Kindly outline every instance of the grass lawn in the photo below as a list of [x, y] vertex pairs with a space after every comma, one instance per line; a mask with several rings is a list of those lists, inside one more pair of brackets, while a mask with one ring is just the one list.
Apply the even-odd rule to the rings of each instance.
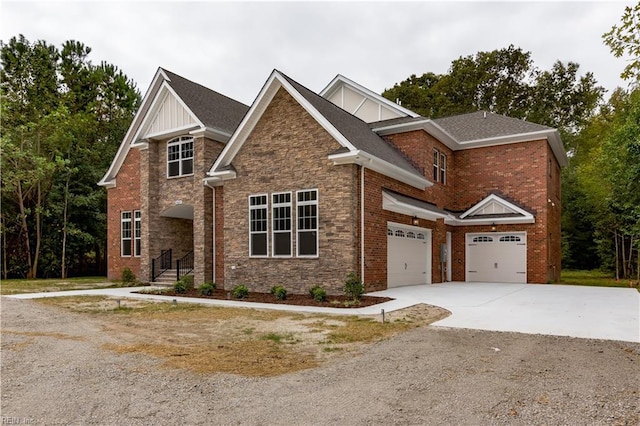
[[77, 277], [79, 278], [57, 279], [9, 279], [0, 281], [0, 295], [9, 295], [23, 293], [48, 292], [70, 290], [78, 290], [99, 288], [114, 287], [120, 286], [119, 282], [108, 281], [106, 277]]
[[587, 270], [562, 270], [561, 275], [561, 280], [559, 284], [578, 285], [612, 287], [621, 287], [630, 288], [630, 280], [635, 284], [635, 280], [626, 279], [622, 279], [618, 281], [614, 278], [613, 278], [611, 273], [594, 270], [589, 271]]

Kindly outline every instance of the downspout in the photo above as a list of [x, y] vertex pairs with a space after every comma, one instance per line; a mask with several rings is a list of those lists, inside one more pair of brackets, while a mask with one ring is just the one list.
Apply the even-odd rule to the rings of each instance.
[[216, 207], [216, 193], [215, 186], [211, 185], [205, 180], [204, 185], [212, 190], [212, 251], [212, 279], [215, 284], [216, 278]]
[[365, 187], [364, 189], [365, 181], [365, 166], [361, 164], [361, 181], [360, 185], [361, 193], [361, 201], [360, 199], [361, 207], [361, 213], [360, 211], [361, 221], [360, 225], [361, 233], [361, 253], [360, 257], [361, 267], [361, 271], [360, 275], [362, 283], [365, 283], [365, 244], [365, 210], [364, 206], [365, 198]]

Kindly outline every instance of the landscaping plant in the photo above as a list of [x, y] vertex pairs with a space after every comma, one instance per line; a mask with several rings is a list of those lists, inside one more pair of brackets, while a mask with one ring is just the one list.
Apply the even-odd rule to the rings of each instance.
[[287, 293], [286, 289], [282, 286], [273, 286], [270, 290], [270, 294], [274, 295], [277, 301], [278, 300], [285, 300], [286, 298]]
[[359, 276], [352, 272], [347, 275], [344, 290], [346, 295], [350, 297], [355, 301], [358, 302], [360, 298], [364, 292], [364, 286]]
[[215, 290], [217, 285], [213, 282], [206, 282], [199, 287], [199, 293], [204, 296], [211, 296]]
[[321, 287], [317, 285], [316, 285], [309, 290], [310, 295], [315, 301], [322, 302], [326, 301], [327, 297], [327, 292]]
[[236, 285], [233, 290], [233, 294], [234, 298], [241, 299], [247, 297], [249, 293], [248, 288], [244, 285]]

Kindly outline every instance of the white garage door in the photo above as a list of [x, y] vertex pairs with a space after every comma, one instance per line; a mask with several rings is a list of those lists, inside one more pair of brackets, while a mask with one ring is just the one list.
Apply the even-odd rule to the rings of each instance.
[[526, 233], [488, 233], [466, 234], [466, 281], [487, 282], [526, 283], [527, 279], [526, 270]]
[[395, 224], [388, 224], [387, 239], [387, 268], [388, 272], [387, 283], [388, 288], [403, 286], [426, 284], [431, 282], [431, 230], [427, 229]]

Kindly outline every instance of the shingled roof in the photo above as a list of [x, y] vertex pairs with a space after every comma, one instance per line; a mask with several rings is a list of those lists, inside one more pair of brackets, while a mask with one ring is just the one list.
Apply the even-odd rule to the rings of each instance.
[[523, 120], [483, 111], [471, 113], [431, 120], [439, 126], [459, 142], [465, 142], [521, 134], [533, 133], [543, 131], [555, 130], [553, 128], [529, 122]]
[[415, 166], [408, 161], [403, 155], [378, 135], [372, 131], [368, 123], [342, 109], [326, 99], [293, 80], [284, 74], [278, 71], [313, 107], [321, 114], [351, 143], [358, 149], [405, 170], [422, 177], [422, 173], [417, 170]]
[[162, 69], [169, 79], [169, 84], [190, 109], [206, 127], [216, 129], [229, 134], [235, 130], [248, 110], [248, 106], [194, 82], [184, 78], [165, 69]]

